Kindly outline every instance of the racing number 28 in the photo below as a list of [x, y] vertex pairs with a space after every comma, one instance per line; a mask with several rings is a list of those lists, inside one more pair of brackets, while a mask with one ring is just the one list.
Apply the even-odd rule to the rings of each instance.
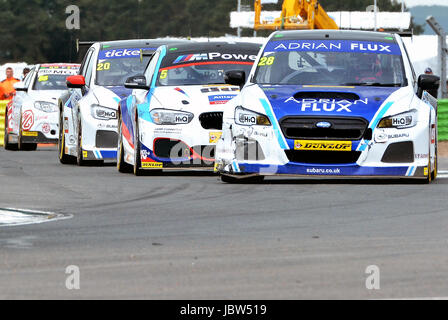
[[275, 57], [273, 56], [269, 57], [263, 57], [261, 58], [259, 63], [258, 66], [269, 66], [273, 64], [275, 60]]

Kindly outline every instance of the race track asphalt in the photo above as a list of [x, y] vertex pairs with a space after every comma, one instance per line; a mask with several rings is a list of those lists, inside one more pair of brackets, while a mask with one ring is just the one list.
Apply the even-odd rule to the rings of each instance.
[[[430, 185], [397, 181], [339, 181], [272, 178], [260, 185], [226, 185], [211, 173], [175, 173], [138, 177], [118, 173], [115, 166], [91, 167], [64, 166], [58, 163], [55, 148], [28, 152], [0, 151], [0, 208], [36, 209], [67, 215], [72, 218], [39, 224], [0, 227], [0, 299], [326, 299], [348, 299], [431, 298], [448, 297], [448, 179], [442, 178]], [[372, 264], [380, 269], [380, 290], [366, 289], [366, 268]], [[68, 290], [66, 268], [72, 265], [80, 268], [80, 290]], [[448, 170], [448, 159], [442, 159], [440, 168]]]

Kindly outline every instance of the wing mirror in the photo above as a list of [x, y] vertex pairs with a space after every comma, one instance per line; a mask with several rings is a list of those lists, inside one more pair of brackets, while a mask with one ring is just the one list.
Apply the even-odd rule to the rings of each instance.
[[147, 81], [145, 76], [140, 75], [138, 76], [129, 77], [126, 81], [125, 84], [125, 88], [132, 89], [138, 89], [149, 90], [149, 86], [147, 85]]
[[84, 87], [86, 85], [84, 76], [80, 75], [73, 75], [75, 76], [71, 76], [67, 77], [66, 81], [67, 85], [68, 88], [72, 88], [76, 89], [76, 88], [80, 89]]
[[225, 74], [225, 83], [231, 85], [238, 86], [241, 88], [243, 87], [246, 81], [246, 78], [245, 71], [238, 70], [235, 70], [231, 71], [227, 71]]
[[434, 75], [430, 75], [424, 74], [419, 76], [418, 83], [418, 96], [421, 98], [423, 94], [423, 91], [426, 91], [434, 97], [437, 98], [438, 94], [438, 90], [440, 85], [440, 77]]

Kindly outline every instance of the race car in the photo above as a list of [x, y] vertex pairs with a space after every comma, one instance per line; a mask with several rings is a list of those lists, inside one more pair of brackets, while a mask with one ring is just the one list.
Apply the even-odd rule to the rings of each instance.
[[126, 79], [131, 76], [142, 75], [147, 65], [149, 58], [142, 54], [154, 52], [160, 45], [179, 42], [176, 40], [126, 40], [122, 41], [101, 42], [93, 43], [85, 55], [78, 75], [67, 78], [67, 87], [71, 89], [59, 99], [60, 117], [59, 121], [61, 129], [59, 140], [59, 159], [62, 164], [78, 163], [78, 165], [101, 164], [106, 160], [115, 160], [117, 151], [117, 109], [119, 101], [130, 94], [131, 90], [125, 89], [124, 84]]
[[8, 150], [36, 150], [38, 144], [57, 143], [59, 134], [59, 110], [57, 106], [58, 98], [67, 90], [66, 83], [66, 77], [77, 74], [79, 68], [79, 64], [60, 64], [42, 64], [34, 66], [28, 74], [24, 81], [16, 84], [15, 88], [17, 92], [12, 101], [7, 105], [4, 141], [4, 147]]
[[[402, 39], [398, 34], [354, 31], [311, 30], [307, 31], [281, 31], [273, 33], [265, 43], [250, 75], [239, 95], [229, 103], [224, 113], [223, 134], [216, 149], [216, 170], [225, 182], [258, 182], [268, 175], [286, 175], [314, 177], [416, 178], [429, 182], [435, 179], [437, 174], [437, 100], [429, 94], [436, 94], [440, 80], [437, 76], [423, 75], [417, 78]], [[244, 82], [241, 74], [229, 73], [227, 83], [236, 84]]]
[[117, 158], [117, 167], [120, 172], [133, 172], [137, 176], [144, 170], [177, 169], [202, 169], [213, 168], [215, 147], [221, 135], [223, 112], [226, 108], [226, 103], [235, 97], [241, 87], [225, 85], [224, 75], [229, 70], [245, 70], [248, 74], [260, 49], [260, 44], [245, 43], [209, 42], [207, 43], [169, 45], [160, 47], [151, 60], [143, 77], [132, 78], [128, 80], [125, 87], [135, 89], [131, 95], [120, 102], [119, 113], [119, 140]]

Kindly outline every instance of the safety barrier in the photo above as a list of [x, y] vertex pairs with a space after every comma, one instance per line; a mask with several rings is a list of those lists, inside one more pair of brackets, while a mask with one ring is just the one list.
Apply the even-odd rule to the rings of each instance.
[[4, 140], [4, 136], [5, 126], [4, 128], [5, 120], [5, 112], [8, 101], [0, 101], [0, 146], [3, 146]]
[[438, 140], [440, 141], [444, 141], [448, 140], [448, 99], [444, 99], [446, 100], [439, 100], [438, 105]]

